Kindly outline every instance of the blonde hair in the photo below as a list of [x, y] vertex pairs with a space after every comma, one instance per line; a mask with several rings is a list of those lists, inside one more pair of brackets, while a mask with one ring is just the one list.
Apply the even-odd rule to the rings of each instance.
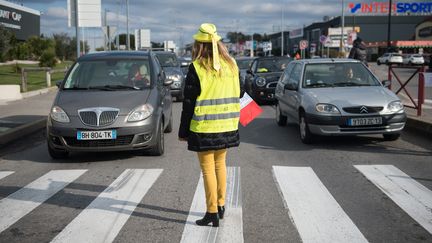
[[[207, 70], [210, 71], [214, 70], [213, 65], [213, 58], [212, 43], [207, 43], [195, 41], [192, 50], [192, 61], [198, 60], [198, 63], [202, 66]], [[226, 62], [231, 70], [235, 72], [238, 70], [236, 62], [231, 57], [228, 52], [227, 48], [225, 46], [222, 42], [218, 41], [217, 44], [218, 49], [220, 58]], [[223, 72], [222, 68], [220, 71]]]

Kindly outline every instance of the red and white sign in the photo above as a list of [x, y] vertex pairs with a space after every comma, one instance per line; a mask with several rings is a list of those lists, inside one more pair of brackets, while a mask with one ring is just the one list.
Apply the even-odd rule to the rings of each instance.
[[241, 107], [240, 114], [240, 123], [244, 126], [246, 126], [253, 120], [262, 113], [262, 110], [258, 104], [245, 92], [243, 96], [240, 100], [240, 109]]
[[300, 50], [303, 50], [307, 48], [308, 46], [308, 41], [306, 40], [301, 40], [299, 44], [300, 48]]

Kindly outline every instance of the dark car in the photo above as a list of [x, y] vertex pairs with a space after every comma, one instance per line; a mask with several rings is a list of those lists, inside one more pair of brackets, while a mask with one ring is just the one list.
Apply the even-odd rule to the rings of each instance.
[[63, 81], [58, 84], [59, 90], [52, 106], [47, 123], [47, 141], [49, 154], [54, 158], [64, 158], [72, 151], [110, 151], [133, 150], [147, 150], [154, 155], [162, 155], [164, 151], [164, 132], [172, 132], [172, 100], [169, 89], [173, 80], [167, 80], [158, 60], [153, 52], [105, 52], [90, 54], [81, 57], [73, 65]]
[[239, 57], [235, 59], [238, 67], [239, 68], [240, 76], [240, 80], [242, 84], [245, 82], [246, 73], [250, 68], [250, 66], [252, 62], [255, 58], [253, 57]]
[[184, 77], [185, 79], [186, 77], [189, 69], [189, 65], [190, 65], [192, 61], [190, 56], [184, 56], [179, 58], [180, 64]]
[[275, 100], [274, 94], [277, 83], [283, 71], [291, 60], [293, 58], [278, 56], [272, 56], [268, 57], [259, 57], [253, 60], [249, 69], [246, 74], [244, 88], [247, 93], [252, 96], [253, 99], [259, 103], [274, 102]]
[[173, 81], [171, 85], [171, 95], [176, 98], [176, 101], [183, 101], [183, 94], [185, 82], [184, 81], [184, 75], [180, 65], [180, 61], [178, 59], [176, 54], [172, 52], [164, 51], [156, 51], [156, 55], [166, 75], [167, 79]]

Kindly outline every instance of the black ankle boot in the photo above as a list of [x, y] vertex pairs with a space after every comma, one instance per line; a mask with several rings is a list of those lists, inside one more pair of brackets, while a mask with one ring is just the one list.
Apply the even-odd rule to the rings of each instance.
[[218, 206], [218, 214], [220, 219], [223, 219], [224, 217], [225, 207], [223, 206]]
[[212, 223], [212, 226], [215, 227], [219, 227], [219, 220], [218, 213], [210, 213], [206, 212], [205, 217], [201, 219], [196, 221], [196, 224], [200, 226], [206, 226], [210, 223]]

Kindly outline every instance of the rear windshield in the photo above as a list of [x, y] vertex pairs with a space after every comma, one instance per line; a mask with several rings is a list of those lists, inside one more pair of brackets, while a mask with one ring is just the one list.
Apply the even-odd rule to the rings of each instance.
[[115, 91], [118, 90], [139, 90], [151, 87], [150, 65], [147, 59], [140, 59], [138, 60], [107, 60], [87, 61], [83, 61], [76, 63], [67, 78], [63, 88], [64, 90], [71, 89], [95, 89]]
[[178, 59], [177, 58], [175, 54], [157, 54], [157, 57], [162, 67], [178, 67], [179, 65]]
[[379, 82], [367, 69], [363, 64], [359, 63], [318, 63], [316, 64], [307, 64], [305, 67], [303, 82], [303, 88], [339, 87], [350, 86], [380, 86]]
[[403, 56], [400, 54], [392, 54], [392, 56], [397, 56], [395, 57]]
[[412, 57], [421, 57], [423, 56], [419, 54], [416, 54], [412, 55]]
[[273, 59], [263, 59], [259, 60], [257, 64], [257, 68], [256, 72], [260, 72], [258, 73], [265, 72], [281, 72], [286, 68], [288, 64], [292, 59], [288, 58], [277, 58]]
[[238, 66], [239, 69], [249, 69], [250, 65], [253, 60], [254, 59], [237, 59], [236, 62]]

